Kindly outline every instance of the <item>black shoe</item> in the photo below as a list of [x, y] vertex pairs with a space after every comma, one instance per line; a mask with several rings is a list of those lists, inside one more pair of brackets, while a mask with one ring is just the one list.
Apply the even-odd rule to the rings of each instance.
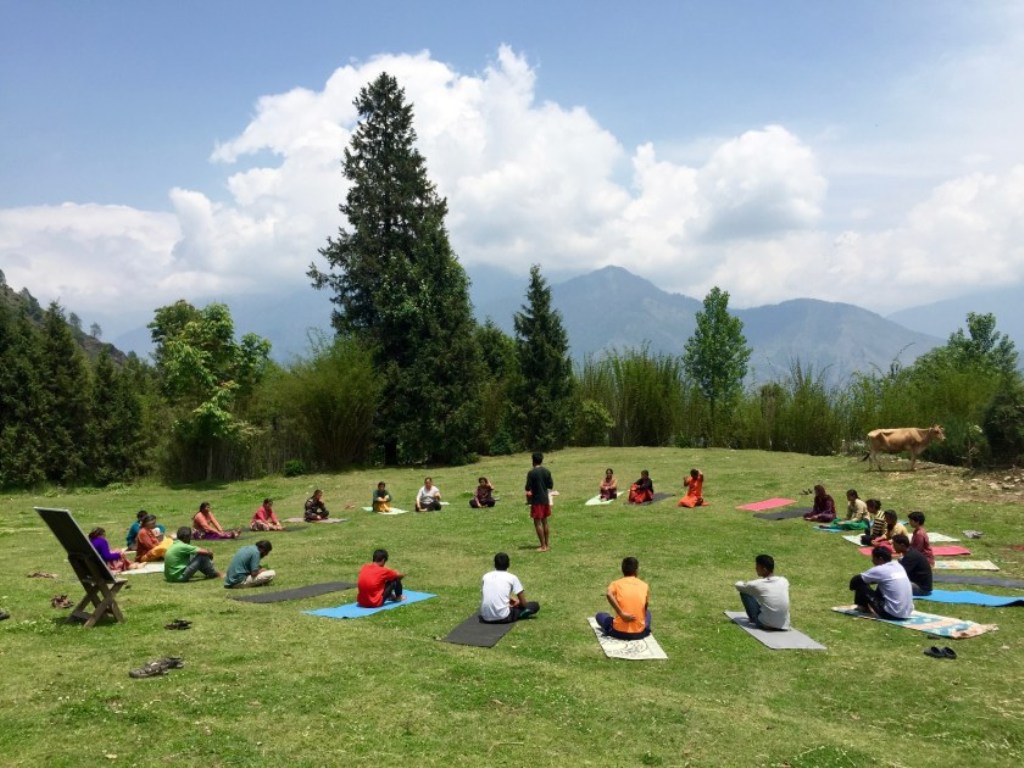
[[174, 621], [165, 625], [165, 629], [172, 630], [184, 630], [189, 629], [192, 623], [191, 621], [179, 619], [175, 619]]
[[956, 659], [957, 655], [955, 651], [949, 647], [945, 647], [941, 649], [944, 658], [951, 659]]
[[928, 656], [939, 659], [947, 658], [943, 649], [933, 646], [924, 651], [923, 653]]

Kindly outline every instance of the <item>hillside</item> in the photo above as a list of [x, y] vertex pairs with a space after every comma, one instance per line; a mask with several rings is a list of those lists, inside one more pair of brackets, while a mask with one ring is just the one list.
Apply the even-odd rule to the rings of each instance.
[[[14, 315], [24, 311], [33, 323], [41, 327], [43, 322], [44, 310], [27, 288], [17, 293], [0, 278], [0, 303]], [[95, 359], [106, 349], [114, 362], [122, 365], [127, 359], [127, 355], [113, 344], [103, 342], [69, 323], [72, 334], [78, 344], [90, 359]]]

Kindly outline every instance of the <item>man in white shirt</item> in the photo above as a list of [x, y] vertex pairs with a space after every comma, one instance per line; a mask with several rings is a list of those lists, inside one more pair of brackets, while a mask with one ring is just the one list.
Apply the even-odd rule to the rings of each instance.
[[[855, 603], [862, 612], [874, 612], [879, 618], [890, 620], [902, 620], [910, 618], [914, 610], [912, 586], [903, 567], [897, 562], [892, 562], [892, 553], [888, 548], [876, 545], [872, 551], [873, 568], [852, 578], [849, 587], [855, 594]], [[877, 583], [877, 589], [870, 587], [872, 583]]]
[[415, 505], [416, 512], [431, 511], [439, 511], [441, 508], [441, 494], [439, 488], [433, 485], [431, 477], [426, 477], [423, 485], [417, 494]]
[[482, 599], [479, 614], [481, 621], [487, 623], [511, 623], [535, 614], [539, 611], [539, 603], [526, 601], [523, 587], [518, 577], [508, 571], [510, 561], [507, 553], [499, 552], [494, 557], [494, 570], [484, 574], [482, 581]]
[[777, 630], [787, 630], [791, 628], [789, 610], [789, 581], [784, 577], [774, 575], [775, 562], [772, 556], [760, 553], [755, 559], [755, 569], [759, 578], [747, 582], [739, 581], [735, 585], [750, 621], [762, 629]]

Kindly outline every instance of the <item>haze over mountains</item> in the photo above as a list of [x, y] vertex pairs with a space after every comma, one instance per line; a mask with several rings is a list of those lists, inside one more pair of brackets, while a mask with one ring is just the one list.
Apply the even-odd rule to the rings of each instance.
[[[996, 313], [999, 331], [1008, 332], [1020, 348], [1024, 348], [1024, 309], [1018, 299], [1019, 291], [1008, 290], [906, 309], [887, 318], [854, 305], [799, 298], [777, 304], [731, 311], [743, 321], [745, 336], [753, 349], [750, 380], [761, 381], [784, 378], [797, 360], [805, 371], [824, 374], [830, 382], [842, 382], [853, 372], [887, 371], [894, 360], [906, 365], [930, 349], [945, 342], [951, 332], [965, 325], [967, 311]], [[662, 291], [655, 284], [614, 265], [564, 280], [549, 276], [554, 306], [561, 312], [576, 361], [614, 349], [636, 348], [646, 343], [653, 353], [680, 354], [695, 325], [695, 313], [703, 308], [701, 299]], [[320, 329], [329, 334], [331, 306], [327, 293], [318, 293], [309, 288], [282, 294], [272, 300], [243, 297], [226, 297], [222, 300], [230, 306], [238, 334], [252, 331], [272, 340], [275, 360], [286, 361], [307, 351], [310, 329]], [[489, 317], [507, 333], [513, 330], [512, 316], [523, 305], [527, 279], [511, 277], [501, 269], [470, 269], [474, 310], [481, 321]], [[149, 332], [143, 327], [110, 340], [120, 348], [147, 356], [151, 350]]]

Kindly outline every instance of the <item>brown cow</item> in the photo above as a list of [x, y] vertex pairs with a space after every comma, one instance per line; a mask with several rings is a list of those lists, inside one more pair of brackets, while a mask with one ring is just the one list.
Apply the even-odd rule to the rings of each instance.
[[917, 458], [933, 440], [944, 441], [945, 437], [941, 425], [934, 425], [929, 428], [897, 428], [872, 430], [867, 436], [869, 445], [869, 451], [862, 460], [869, 459], [869, 469], [872, 462], [881, 470], [881, 466], [878, 454], [883, 453], [899, 453], [903, 451], [909, 451], [912, 459], [910, 470], [914, 471]]

